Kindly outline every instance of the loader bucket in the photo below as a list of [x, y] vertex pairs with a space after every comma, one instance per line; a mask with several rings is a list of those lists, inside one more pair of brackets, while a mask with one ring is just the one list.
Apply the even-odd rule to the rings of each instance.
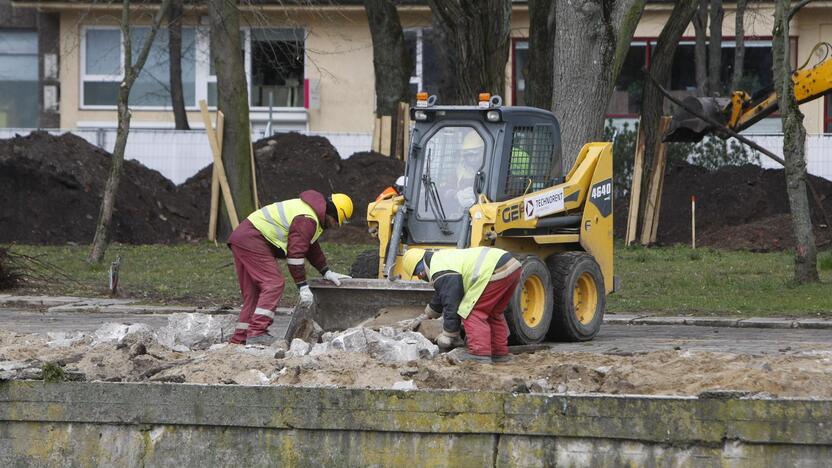
[[303, 327], [303, 322], [312, 319], [326, 331], [342, 330], [360, 325], [375, 318], [382, 309], [399, 308], [403, 310], [407, 307], [409, 315], [400, 319], [414, 318], [424, 310], [424, 306], [432, 299], [433, 289], [428, 283], [417, 281], [391, 281], [384, 279], [346, 279], [339, 288], [326, 280], [309, 280], [308, 284], [315, 297], [315, 305], [307, 309], [296, 307], [286, 337], [297, 336], [295, 330]]
[[[663, 137], [663, 142], [700, 142], [705, 135], [721, 133], [721, 127], [715, 126], [689, 112], [684, 108], [677, 108], [672, 115], [670, 127]], [[723, 125], [728, 122], [728, 117], [723, 111], [724, 99], [712, 98], [701, 98], [693, 96], [688, 96], [682, 101], [685, 106], [695, 110], [698, 114], [706, 116]]]

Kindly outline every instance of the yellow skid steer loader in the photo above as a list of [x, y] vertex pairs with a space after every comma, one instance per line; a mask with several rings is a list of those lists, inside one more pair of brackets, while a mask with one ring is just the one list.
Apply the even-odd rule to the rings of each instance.
[[309, 314], [326, 330], [345, 329], [375, 316], [382, 307], [414, 306], [417, 314], [431, 298], [431, 286], [401, 274], [402, 253], [413, 247], [435, 250], [454, 247], [493, 246], [512, 252], [522, 263], [522, 278], [506, 314], [513, 343], [532, 344], [548, 339], [576, 341], [591, 340], [599, 331], [603, 318], [606, 295], [614, 291], [613, 262], [613, 213], [612, 144], [605, 142], [587, 143], [565, 174], [562, 167], [559, 124], [552, 112], [528, 107], [503, 107], [499, 96], [480, 95], [479, 106], [438, 106], [435, 97], [419, 93], [416, 106], [410, 113], [415, 122], [401, 195], [369, 203], [367, 216], [370, 233], [379, 239], [378, 248], [360, 255], [350, 272], [356, 277], [373, 278], [346, 280], [340, 288], [323, 281], [311, 282], [317, 305]]

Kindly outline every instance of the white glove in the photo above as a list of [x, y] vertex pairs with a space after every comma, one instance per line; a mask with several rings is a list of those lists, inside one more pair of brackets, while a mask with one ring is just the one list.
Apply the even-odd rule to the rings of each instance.
[[441, 313], [438, 312], [433, 309], [430, 305], [431, 304], [427, 304], [424, 311], [423, 315], [425, 319], [436, 319], [440, 317], [441, 317]]
[[299, 298], [298, 305], [304, 307], [311, 306], [314, 301], [314, 296], [310, 289], [308, 285], [305, 285], [299, 288]]
[[341, 286], [341, 279], [350, 279], [351, 277], [343, 274], [337, 273], [329, 269], [324, 275], [324, 279], [328, 280], [337, 286]]

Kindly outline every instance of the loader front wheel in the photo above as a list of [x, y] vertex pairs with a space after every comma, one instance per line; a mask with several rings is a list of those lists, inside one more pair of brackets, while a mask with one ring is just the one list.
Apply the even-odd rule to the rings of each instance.
[[506, 318], [510, 331], [509, 341], [513, 344], [533, 344], [542, 342], [545, 338], [552, 319], [553, 297], [551, 286], [550, 274], [545, 264], [538, 257], [530, 256], [522, 260], [522, 268], [520, 281], [505, 313]]
[[378, 249], [372, 249], [362, 252], [357, 256], [350, 269], [350, 276], [354, 278], [372, 278], [374, 279], [379, 277], [379, 267], [380, 257]]
[[603, 276], [599, 266], [592, 256], [584, 252], [568, 252], [550, 256], [546, 263], [551, 274], [554, 296], [554, 305], [553, 318], [547, 338], [559, 341], [589, 341], [599, 332], [602, 323], [605, 304], [605, 294]]

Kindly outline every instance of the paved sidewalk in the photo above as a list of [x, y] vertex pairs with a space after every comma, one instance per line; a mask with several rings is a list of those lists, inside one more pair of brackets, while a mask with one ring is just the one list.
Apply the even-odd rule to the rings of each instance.
[[[52, 313], [68, 312], [81, 313], [134, 314], [149, 315], [183, 313], [227, 314], [239, 314], [239, 308], [218, 308], [187, 306], [162, 306], [137, 304], [135, 299], [87, 298], [64, 296], [18, 296], [7, 294], [0, 294], [0, 307], [18, 307], [33, 308]], [[649, 314], [608, 314], [604, 318], [604, 323], [622, 325], [682, 325], [716, 327], [791, 329], [789, 328], [832, 329], [832, 320], [813, 317], [750, 317], [746, 318], [706, 316], [660, 316]], [[278, 315], [290, 314], [292, 309], [278, 308]]]

